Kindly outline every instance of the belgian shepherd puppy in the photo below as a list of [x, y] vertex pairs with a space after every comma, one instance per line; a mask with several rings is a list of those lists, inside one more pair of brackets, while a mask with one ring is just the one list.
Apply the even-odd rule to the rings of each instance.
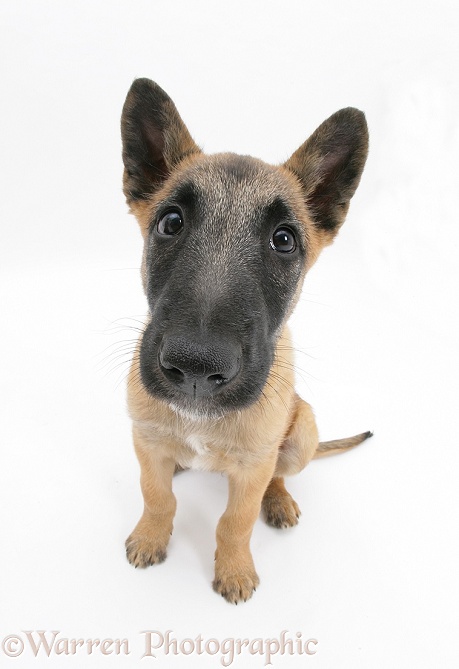
[[372, 433], [320, 444], [312, 408], [295, 393], [290, 337], [286, 323], [300, 295], [304, 277], [324, 246], [330, 244], [343, 222], [365, 164], [369, 138], [363, 112], [353, 108], [342, 109], [329, 117], [283, 165], [273, 166], [252, 157], [226, 153], [206, 156], [194, 142], [171, 100], [158, 85], [147, 79], [136, 79], [129, 90], [122, 114], [124, 191], [130, 210], [137, 218], [144, 241], [142, 277], [149, 308], [148, 321], [137, 347], [129, 376], [128, 397], [135, 448], [141, 467], [141, 486], [145, 504], [143, 515], [126, 542], [127, 559], [138, 568], [164, 561], [177, 504], [171, 488], [174, 471], [190, 467], [226, 473], [229, 480], [229, 503], [217, 526], [214, 589], [231, 603], [249, 599], [259, 582], [249, 547], [254, 524], [262, 508], [268, 524], [281, 528], [297, 524], [300, 510], [284, 486], [284, 476], [300, 472], [312, 458], [340, 451], [359, 444]]

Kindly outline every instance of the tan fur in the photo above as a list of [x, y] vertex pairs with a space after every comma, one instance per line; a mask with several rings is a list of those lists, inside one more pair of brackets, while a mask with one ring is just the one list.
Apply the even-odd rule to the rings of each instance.
[[[232, 413], [219, 420], [208, 421], [182, 415], [162, 402], [149, 396], [140, 381], [135, 357], [129, 379], [129, 410], [134, 423], [134, 441], [141, 468], [141, 485], [145, 503], [144, 514], [126, 543], [128, 559], [136, 566], [145, 566], [164, 560], [175, 508], [175, 499], [172, 492], [172, 478], [176, 463], [185, 468], [191, 467], [226, 473], [230, 482], [228, 506], [218, 525], [214, 588], [229, 601], [236, 603], [251, 596], [259, 581], [255, 571], [249, 545], [253, 526], [260, 512], [263, 498], [273, 476], [296, 473], [304, 467], [314, 455], [318, 445], [317, 432], [311, 408], [296, 396], [293, 389], [293, 371], [290, 365], [274, 363], [261, 399], [246, 410]], [[286, 502], [271, 483], [269, 490], [271, 514], [279, 517]], [[286, 510], [281, 524], [276, 520], [270, 522], [280, 527], [296, 524], [296, 515]], [[286, 327], [279, 341], [279, 347], [291, 349]]]
[[[249, 598], [259, 582], [253, 563], [249, 545], [253, 527], [262, 506], [268, 524], [281, 528], [296, 525], [300, 512], [298, 506], [285, 489], [282, 476], [298, 473], [314, 458], [321, 455], [316, 424], [311, 407], [296, 395], [293, 386], [293, 369], [290, 357], [291, 345], [288, 328], [284, 328], [277, 347], [283, 353], [277, 356], [261, 398], [249, 408], [212, 421], [183, 415], [147, 394], [139, 378], [137, 355], [132, 364], [128, 385], [128, 406], [134, 425], [133, 433], [135, 447], [141, 468], [141, 485], [146, 507], [141, 519], [126, 543], [128, 560], [136, 566], [144, 567], [165, 560], [176, 504], [172, 489], [172, 479], [175, 467], [201, 469], [226, 473], [230, 482], [228, 506], [218, 525], [214, 589], [232, 603]], [[353, 440], [349, 447], [356, 445]]]
[[[238, 182], [237, 189], [246, 189], [250, 196], [239, 200], [255, 207], [270, 201], [279, 193], [302, 224], [308, 250], [301, 277], [278, 336], [274, 361], [260, 398], [244, 410], [232, 411], [219, 418], [188, 414], [148, 394], [140, 378], [139, 345], [131, 367], [128, 383], [128, 405], [133, 424], [133, 439], [141, 470], [141, 486], [145, 504], [142, 517], [126, 542], [127, 558], [137, 568], [164, 561], [173, 524], [176, 502], [172, 490], [172, 479], [175, 471], [191, 468], [222, 472], [229, 478], [229, 495], [227, 507], [218, 524], [213, 588], [230, 602], [249, 599], [259, 582], [250, 551], [250, 540], [254, 524], [261, 510], [270, 525], [281, 528], [297, 525], [300, 509], [285, 488], [284, 476], [298, 473], [314, 458], [352, 448], [371, 434], [365, 433], [349, 439], [320, 443], [313, 411], [295, 392], [291, 338], [286, 322], [299, 297], [304, 277], [324, 247], [332, 241], [334, 234], [324, 213], [322, 225], [312, 221], [314, 212], [309, 210], [309, 190], [321, 184], [330, 158], [326, 145], [334, 122], [329, 120], [282, 166], [275, 167], [251, 158], [251, 164], [257, 164], [257, 175], [249, 182]], [[184, 180], [192, 181], [199, 191], [215, 193], [214, 208], [225, 199], [218, 197], [221, 186], [221, 165], [231, 164], [232, 154], [204, 155], [193, 141], [172, 103], [155, 83], [139, 80], [128, 94], [122, 122], [125, 151], [124, 191], [131, 211], [136, 217], [145, 240], [158, 203], [163, 200]], [[244, 210], [232, 220], [232, 211], [213, 211], [213, 215], [224, 215], [228, 224], [222, 232], [219, 262], [214, 262], [216, 275], [209, 278], [203, 294], [221, 284], [227, 262], [224, 254], [233, 242], [231, 236], [244, 231]], [[130, 153], [138, 149], [142, 154], [143, 146], [136, 134], [136, 123], [142, 124], [142, 141], [160, 148], [158, 164], [165, 173], [162, 179], [148, 161], [141, 164], [144, 170], [138, 180], [141, 185], [151, 178], [153, 187], [146, 193], [134, 192], [138, 184]], [[335, 195], [337, 227], [343, 221], [366, 156], [365, 142], [354, 160], [361, 163], [350, 187]], [[158, 97], [161, 103], [155, 111], [162, 133], [136, 113], [139, 89]], [[321, 212], [329, 197], [325, 188], [325, 196], [316, 197], [314, 206]], [[146, 290], [148, 281], [145, 252], [142, 264], [142, 280]]]

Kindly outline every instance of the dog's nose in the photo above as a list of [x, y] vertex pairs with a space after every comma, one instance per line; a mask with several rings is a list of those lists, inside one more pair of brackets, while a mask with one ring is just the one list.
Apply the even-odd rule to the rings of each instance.
[[231, 342], [222, 342], [218, 340], [203, 341], [199, 339], [181, 336], [170, 336], [163, 339], [159, 354], [159, 361], [162, 372], [167, 379], [187, 394], [195, 398], [200, 398], [214, 394], [236, 377], [240, 369], [241, 353], [239, 347]]

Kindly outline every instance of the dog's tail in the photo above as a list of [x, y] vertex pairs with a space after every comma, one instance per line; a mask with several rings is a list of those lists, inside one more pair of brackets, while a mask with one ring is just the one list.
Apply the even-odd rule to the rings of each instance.
[[313, 459], [317, 459], [323, 457], [340, 453], [353, 448], [374, 435], [371, 431], [368, 431], [352, 437], [324, 442], [320, 442]]

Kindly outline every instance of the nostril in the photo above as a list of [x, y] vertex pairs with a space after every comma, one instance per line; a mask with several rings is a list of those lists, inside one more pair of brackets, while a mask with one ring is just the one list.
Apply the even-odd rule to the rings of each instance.
[[220, 374], [213, 374], [207, 377], [207, 381], [218, 386], [223, 384], [229, 380]]
[[209, 397], [223, 390], [238, 374], [240, 367], [240, 357], [234, 354], [238, 352], [231, 343], [208, 341], [175, 335], [164, 337], [161, 343], [158, 354], [158, 366], [164, 381], [181, 392], [190, 395], [194, 398]]
[[176, 367], [170, 366], [161, 362], [161, 366], [166, 377], [170, 380], [176, 383], [181, 383], [184, 381], [185, 377], [184, 373]]

